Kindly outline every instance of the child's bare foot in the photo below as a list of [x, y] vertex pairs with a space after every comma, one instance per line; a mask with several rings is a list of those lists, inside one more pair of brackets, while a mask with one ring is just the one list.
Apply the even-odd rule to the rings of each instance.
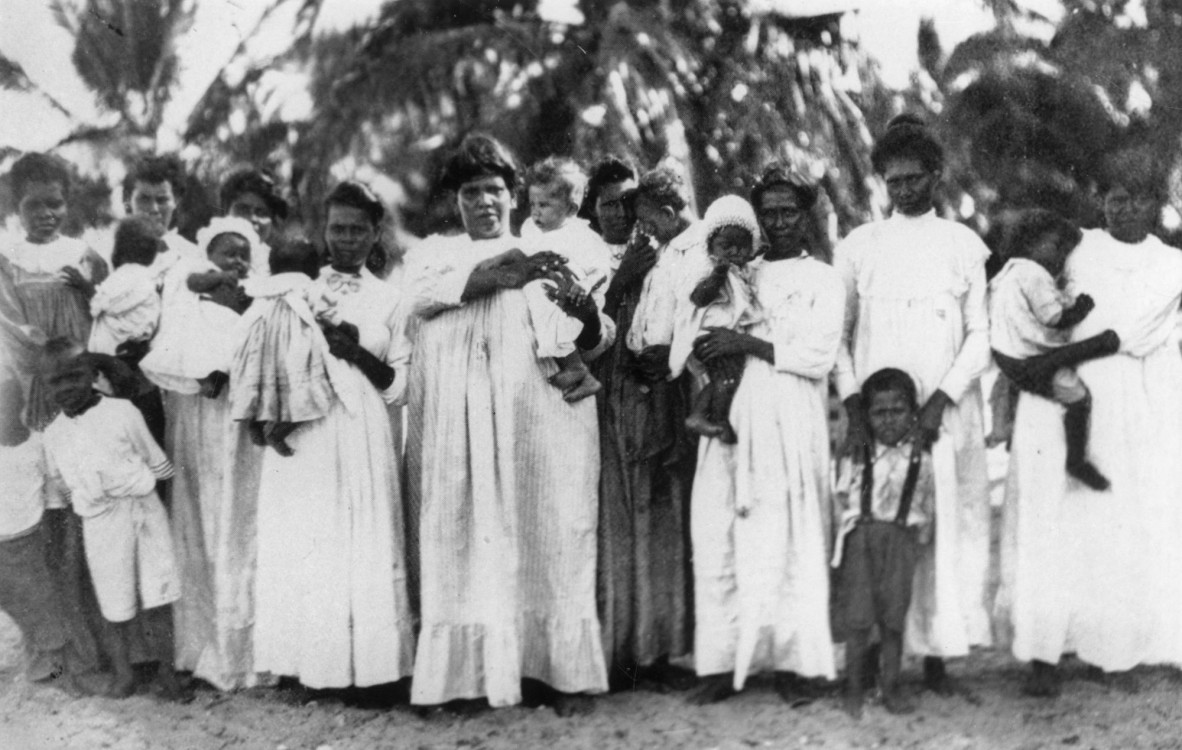
[[897, 715], [909, 714], [914, 712], [916, 708], [914, 701], [908, 697], [899, 689], [897, 688], [888, 691], [884, 690], [883, 695], [883, 706], [889, 713]]
[[601, 383], [589, 373], [586, 373], [581, 381], [575, 386], [564, 391], [563, 396], [564, 400], [569, 403], [573, 403], [592, 396], [602, 391], [603, 388]]
[[586, 367], [580, 368], [565, 367], [549, 378], [549, 383], [561, 390], [565, 391], [575, 387], [581, 383], [588, 374]]
[[712, 422], [702, 414], [692, 413], [685, 421], [686, 428], [691, 432], [709, 438], [721, 438], [724, 434], [726, 427]]
[[268, 426], [266, 433], [266, 444], [272, 448], [281, 456], [288, 457], [294, 455], [294, 450], [286, 441], [286, 437], [290, 435], [295, 429], [295, 424], [287, 422], [275, 422]]
[[110, 696], [113, 681], [111, 674], [102, 672], [87, 672], [79, 674], [67, 674], [60, 680], [62, 689], [68, 693], [77, 697], [100, 696]]
[[698, 705], [704, 705], [721, 702], [737, 694], [732, 685], [733, 677], [728, 674], [725, 675], [713, 675], [704, 679], [703, 684], [698, 689], [691, 693], [688, 699], [691, 704]]
[[252, 444], [259, 447], [263, 447], [267, 444], [265, 426], [264, 422], [255, 421], [251, 421], [248, 426], [248, 434]]
[[106, 696], [112, 698], [125, 698], [130, 696], [134, 693], [135, 685], [135, 677], [133, 671], [127, 671], [117, 670], [109, 685]]
[[862, 718], [864, 701], [864, 696], [862, 690], [847, 690], [842, 702], [842, 708], [849, 716], [855, 720], [859, 720]]
[[1067, 473], [1092, 489], [1098, 491], [1107, 491], [1110, 487], [1110, 481], [1090, 462], [1085, 460], [1067, 464], [1066, 469]]

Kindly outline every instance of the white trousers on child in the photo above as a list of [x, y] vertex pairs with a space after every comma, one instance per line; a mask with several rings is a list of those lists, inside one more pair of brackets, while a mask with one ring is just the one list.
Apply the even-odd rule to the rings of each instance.
[[155, 491], [145, 495], [117, 499], [100, 515], [83, 518], [82, 526], [86, 558], [100, 608], [105, 619], [111, 622], [125, 622], [133, 619], [140, 608], [149, 609], [173, 603], [180, 597], [180, 587], [168, 517]]

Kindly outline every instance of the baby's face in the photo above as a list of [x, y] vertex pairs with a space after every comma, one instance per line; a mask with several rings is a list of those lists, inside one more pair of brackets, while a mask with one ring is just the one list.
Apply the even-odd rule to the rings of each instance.
[[754, 245], [752, 235], [746, 230], [736, 226], [726, 226], [717, 231], [710, 240], [709, 254], [715, 261], [728, 263], [738, 266], [744, 266], [754, 255]]
[[559, 189], [544, 185], [534, 185], [529, 188], [529, 197], [531, 218], [541, 231], [547, 232], [561, 227], [570, 213], [571, 206]]
[[1029, 250], [1029, 258], [1043, 267], [1054, 277], [1058, 277], [1063, 271], [1069, 250], [1064, 250], [1059, 236], [1054, 233], [1048, 233], [1041, 236], [1033, 242]]
[[209, 260], [221, 270], [236, 272], [240, 278], [245, 277], [250, 266], [251, 254], [251, 248], [249, 242], [240, 235], [228, 232], [219, 235], [211, 241], [207, 251]]

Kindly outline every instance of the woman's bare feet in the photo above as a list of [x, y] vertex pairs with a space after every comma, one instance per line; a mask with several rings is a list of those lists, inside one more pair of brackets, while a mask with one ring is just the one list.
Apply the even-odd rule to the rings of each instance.
[[722, 675], [712, 675], [703, 679], [700, 687], [692, 692], [688, 698], [689, 702], [695, 705], [705, 705], [723, 701], [737, 694], [733, 687], [733, 676], [729, 674]]

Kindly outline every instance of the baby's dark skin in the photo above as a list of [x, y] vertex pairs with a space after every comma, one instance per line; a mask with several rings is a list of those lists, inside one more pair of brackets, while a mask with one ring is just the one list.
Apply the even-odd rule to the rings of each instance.
[[704, 277], [695, 287], [690, 296], [691, 301], [697, 307], [704, 307], [714, 302], [718, 297], [726, 283], [729, 266], [726, 262], [715, 265], [711, 273]]

